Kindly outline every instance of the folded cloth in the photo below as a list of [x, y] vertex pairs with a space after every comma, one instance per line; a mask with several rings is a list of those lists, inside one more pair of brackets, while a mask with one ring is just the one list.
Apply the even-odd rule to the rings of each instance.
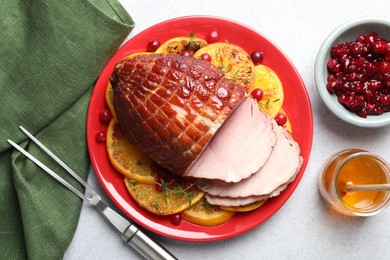
[[72, 239], [78, 222], [82, 201], [72, 193], [67, 190], [18, 152], [10, 147], [6, 141], [7, 137], [14, 140], [63, 177], [77, 187], [82, 188], [64, 172], [61, 168], [45, 155], [18, 130], [19, 125], [24, 126], [74, 170], [86, 180], [88, 171], [89, 161], [86, 144], [86, 113], [91, 92], [95, 81], [106, 63], [133, 28], [134, 24], [130, 16], [116, 0], [74, 0], [60, 1], [38, 0], [31, 1], [15, 0], [2, 2], [0, 13], [0, 105], [0, 249], [0, 259], [61, 259]]

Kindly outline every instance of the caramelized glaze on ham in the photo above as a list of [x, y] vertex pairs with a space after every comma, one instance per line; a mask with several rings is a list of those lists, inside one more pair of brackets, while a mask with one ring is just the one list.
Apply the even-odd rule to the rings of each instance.
[[114, 91], [114, 105], [119, 123], [124, 133], [131, 143], [140, 149], [154, 161], [176, 174], [184, 175], [189, 167], [198, 157], [220, 126], [246, 95], [244, 88], [234, 82], [226, 80], [222, 71], [213, 66], [210, 62], [173, 54], [152, 54], [150, 55], [141, 55], [125, 59], [117, 63], [110, 80]]

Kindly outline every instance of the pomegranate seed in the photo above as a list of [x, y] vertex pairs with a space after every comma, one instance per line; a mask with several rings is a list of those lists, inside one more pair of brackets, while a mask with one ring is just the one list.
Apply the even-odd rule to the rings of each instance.
[[286, 115], [282, 113], [278, 113], [275, 117], [275, 120], [279, 126], [283, 126], [287, 121], [287, 119]]
[[176, 214], [174, 214], [170, 215], [170, 219], [173, 224], [177, 226], [178, 225], [181, 223], [182, 219], [181, 215], [178, 213]]
[[152, 40], [148, 43], [147, 48], [147, 50], [150, 52], [155, 52], [160, 46], [161, 45], [159, 41], [157, 40]]
[[111, 112], [107, 109], [103, 109], [99, 114], [99, 119], [101, 123], [105, 124], [109, 124], [112, 118], [112, 116]]
[[97, 132], [95, 136], [95, 140], [100, 143], [103, 142], [107, 141], [106, 140], [106, 134], [104, 132], [100, 131], [98, 132]]
[[219, 35], [218, 31], [214, 30], [212, 31], [211, 31], [207, 34], [206, 39], [207, 43], [215, 43], [219, 41]]
[[261, 63], [263, 59], [263, 53], [261, 51], [255, 50], [257, 51], [253, 51], [250, 56], [254, 64], [256, 65]]
[[257, 101], [260, 101], [263, 97], [264, 93], [263, 92], [260, 88], [254, 88], [256, 89], [252, 90], [251, 94], [253, 98]]
[[210, 55], [206, 53], [205, 53], [201, 55], [200, 58], [202, 60], [208, 61], [211, 62], [211, 60], [212, 60]]

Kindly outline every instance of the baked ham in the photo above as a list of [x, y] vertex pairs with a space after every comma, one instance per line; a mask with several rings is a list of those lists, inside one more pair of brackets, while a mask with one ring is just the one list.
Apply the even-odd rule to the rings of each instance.
[[117, 63], [110, 79], [114, 93], [114, 105], [117, 118], [123, 132], [132, 144], [137, 147], [154, 161], [173, 173], [186, 177], [197, 178], [200, 183], [199, 187], [206, 192], [206, 198], [210, 204], [229, 206], [238, 206], [245, 205], [279, 195], [295, 177], [301, 166], [300, 148], [287, 131], [276, 124], [275, 120], [259, 110], [256, 101], [249, 97], [242, 86], [224, 78], [224, 73], [207, 61], [174, 54], [149, 54], [127, 58]]
[[243, 100], [246, 96], [246, 92], [242, 86], [232, 81], [226, 80], [223, 72], [207, 61], [174, 54], [150, 54], [126, 58], [116, 64], [110, 80], [114, 90], [114, 105], [117, 118], [123, 132], [132, 144], [136, 146], [154, 161], [175, 174], [183, 176], [189, 167], [195, 161], [216, 132], [231, 113]]

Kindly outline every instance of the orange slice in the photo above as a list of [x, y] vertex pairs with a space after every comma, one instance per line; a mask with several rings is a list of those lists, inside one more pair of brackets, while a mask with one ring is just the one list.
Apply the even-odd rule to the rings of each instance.
[[105, 94], [105, 98], [107, 106], [112, 115], [114, 120], [117, 122], [116, 111], [115, 113], [114, 102], [114, 95], [111, 83], [109, 82], [108, 81]]
[[203, 198], [195, 204], [181, 213], [183, 219], [187, 221], [198, 225], [207, 226], [214, 226], [222, 224], [226, 222], [232, 218], [235, 214], [235, 212], [231, 211], [224, 210], [217, 206], [210, 205], [203, 196]]
[[250, 57], [244, 49], [236, 45], [230, 43], [222, 42], [210, 44], [198, 50], [193, 56], [199, 59], [202, 54], [208, 53], [211, 57], [211, 63], [215, 66], [219, 68], [225, 73], [225, 78], [235, 81], [239, 83], [247, 90], [251, 89], [253, 84], [254, 78], [254, 64]]
[[279, 78], [275, 72], [270, 68], [264, 65], [257, 65], [255, 68], [255, 78], [253, 86], [250, 92], [256, 88], [260, 88], [264, 94], [262, 99], [258, 103], [260, 109], [264, 112], [268, 114], [272, 117], [275, 117], [282, 107], [284, 99], [284, 93], [282, 84]]
[[168, 215], [177, 213], [185, 210], [195, 204], [204, 196], [203, 192], [197, 189], [192, 191], [189, 191], [179, 185], [180, 186], [170, 187], [164, 188], [162, 192], [158, 192], [155, 188], [155, 184], [147, 184], [139, 183], [129, 178], [125, 178], [125, 183], [128, 190], [133, 199], [142, 207], [151, 212], [155, 214], [162, 215]]
[[[116, 113], [114, 107], [114, 95], [111, 83], [108, 81], [105, 92], [105, 99], [107, 106], [111, 113], [114, 119], [117, 121]], [[147, 55], [151, 53], [152, 52], [141, 52], [137, 53], [134, 53], [129, 55], [124, 58], [127, 58], [137, 56], [143, 54]]]
[[184, 51], [188, 51], [190, 55], [192, 55], [198, 50], [203, 47], [207, 45], [207, 41], [203, 39], [195, 37], [195, 36], [196, 35], [192, 34], [190, 36], [186, 36], [173, 38], [163, 43], [156, 51], [156, 53], [160, 53], [165, 54], [169, 53], [176, 54], [180, 54]]
[[138, 149], [129, 143], [128, 139], [124, 136], [120, 134], [120, 130], [115, 128], [119, 127], [113, 118], [110, 123], [107, 131], [106, 140], [106, 147], [109, 159], [111, 163], [118, 172], [129, 178], [131, 178], [138, 182], [148, 184], [153, 184], [156, 180], [156, 172], [152, 161]]
[[228, 211], [239, 212], [246, 212], [254, 210], [258, 208], [263, 205], [266, 201], [267, 200], [260, 200], [262, 201], [255, 202], [247, 205], [241, 206], [235, 206], [229, 207], [225, 206], [221, 206], [221, 209]]

